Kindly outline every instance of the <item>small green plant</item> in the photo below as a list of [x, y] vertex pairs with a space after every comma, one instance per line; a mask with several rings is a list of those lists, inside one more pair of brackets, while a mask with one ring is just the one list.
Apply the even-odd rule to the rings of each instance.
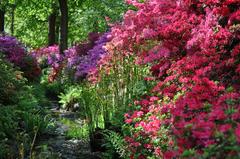
[[59, 102], [61, 105], [63, 109], [72, 110], [74, 109], [74, 104], [75, 106], [76, 102], [77, 104], [81, 96], [81, 89], [78, 87], [71, 87], [65, 92], [67, 93], [61, 93], [59, 96], [60, 100]]
[[126, 144], [124, 139], [122, 135], [116, 132], [109, 130], [105, 130], [103, 134], [104, 134], [105, 139], [106, 143], [106, 144], [102, 146], [104, 146], [108, 149], [107, 150], [103, 155], [104, 157], [109, 159], [113, 159], [113, 156], [117, 153], [119, 157], [124, 158], [125, 158], [127, 154], [125, 153], [127, 152], [126, 150], [127, 144]]
[[73, 127], [66, 132], [66, 136], [69, 138], [80, 139], [87, 139], [88, 137], [88, 129], [87, 125], [82, 126], [84, 127]]
[[24, 130], [28, 133], [29, 133], [32, 138], [35, 136], [37, 130], [37, 134], [41, 134], [45, 133], [48, 129], [48, 124], [50, 123], [50, 119], [49, 116], [44, 116], [39, 113], [33, 114], [28, 112], [24, 112], [23, 114], [22, 112], [22, 119], [24, 123]]
[[65, 133], [67, 138], [74, 139], [79, 139], [88, 140], [89, 134], [89, 129], [87, 124], [83, 121], [81, 125], [80, 123], [70, 120], [66, 119], [62, 119], [61, 121], [64, 125], [68, 126], [68, 130]]

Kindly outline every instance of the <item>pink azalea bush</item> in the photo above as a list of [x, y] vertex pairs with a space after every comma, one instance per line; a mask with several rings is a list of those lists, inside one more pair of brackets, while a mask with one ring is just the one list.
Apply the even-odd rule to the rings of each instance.
[[60, 72], [62, 70], [63, 66], [64, 55], [61, 55], [59, 51], [59, 46], [57, 45], [52, 45], [54, 46], [50, 46], [37, 49], [32, 51], [32, 55], [37, 58], [39, 63], [43, 63], [45, 59], [46, 61], [48, 66], [50, 66], [51, 70], [50, 75], [49, 73], [48, 79], [50, 82], [54, 81]]
[[146, 0], [144, 3], [137, 0], [127, 0], [128, 3], [136, 8], [136, 11], [129, 10], [125, 15], [122, 23], [115, 25], [112, 29], [111, 34], [113, 39], [107, 45], [108, 52], [99, 63], [99, 69], [108, 72], [109, 68], [113, 65], [117, 56], [122, 57], [135, 56], [136, 64], [149, 65], [152, 76], [146, 78], [147, 82], [155, 84], [152, 91], [145, 95], [132, 106], [134, 110], [125, 114], [125, 127], [127, 131], [125, 138], [130, 150], [129, 158], [146, 158], [150, 156], [160, 158], [178, 158], [182, 157], [193, 158], [230, 158], [239, 157], [240, 143], [239, 135], [240, 121], [240, 55], [240, 30], [240, 14], [239, 10], [240, 4], [238, 0], [225, 0], [221, 1], [211, 0], [189, 1], [191, 0]]

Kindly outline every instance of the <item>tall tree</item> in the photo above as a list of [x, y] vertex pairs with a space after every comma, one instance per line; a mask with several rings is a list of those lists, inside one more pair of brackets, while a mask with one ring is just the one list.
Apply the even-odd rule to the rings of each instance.
[[0, 7], [0, 32], [4, 32], [5, 16], [5, 12], [3, 8], [2, 10]]
[[48, 41], [48, 45], [50, 46], [56, 44], [56, 23], [57, 13], [55, 8], [53, 6], [53, 10], [49, 17], [48, 22], [49, 20], [49, 26]]
[[14, 35], [14, 24], [15, 16], [15, 12], [16, 4], [13, 4], [11, 7], [11, 35]]
[[60, 53], [64, 53], [62, 52], [67, 49], [68, 45], [68, 9], [67, 0], [59, 0], [59, 3], [61, 15], [60, 34], [61, 32], [60, 39]]
[[57, 14], [56, 23], [56, 29], [55, 30], [56, 40], [55, 40], [57, 44], [59, 44], [60, 34], [60, 19], [58, 15]]

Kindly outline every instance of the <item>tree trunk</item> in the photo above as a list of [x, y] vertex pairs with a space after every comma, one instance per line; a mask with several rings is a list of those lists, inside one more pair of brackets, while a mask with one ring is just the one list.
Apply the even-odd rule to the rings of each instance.
[[3, 32], [4, 32], [4, 24], [5, 20], [4, 22], [5, 18], [5, 11], [0, 9], [0, 33]]
[[50, 46], [56, 44], [56, 13], [54, 10], [49, 17], [49, 26], [48, 41], [48, 45]]
[[55, 36], [56, 34], [56, 39], [55, 40], [57, 44], [59, 44], [60, 34], [60, 19], [59, 18], [61, 17], [57, 16], [56, 25], [56, 32]]
[[60, 9], [61, 15], [60, 33], [61, 33], [60, 38], [60, 53], [64, 53], [62, 52], [67, 49], [68, 41], [68, 11], [67, 0], [59, 0]]
[[11, 35], [14, 35], [14, 22], [15, 18], [14, 20], [15, 16], [15, 10], [16, 6], [15, 5], [12, 7], [11, 16]]

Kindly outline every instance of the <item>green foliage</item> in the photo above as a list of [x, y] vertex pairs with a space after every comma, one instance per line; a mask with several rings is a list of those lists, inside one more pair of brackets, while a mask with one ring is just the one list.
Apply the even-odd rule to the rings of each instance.
[[73, 108], [74, 106], [74, 104], [78, 103], [78, 100], [79, 102], [81, 96], [81, 92], [82, 90], [77, 87], [71, 87], [65, 92], [67, 93], [61, 93], [59, 96], [60, 101], [59, 102], [62, 106], [63, 109], [68, 109], [68, 110]]
[[121, 158], [125, 158], [126, 156], [126, 152], [127, 144], [126, 144], [124, 139], [123, 136], [118, 133], [115, 132], [110, 130], [105, 130], [104, 133], [104, 135], [106, 143], [104, 146], [107, 148], [107, 152], [106, 152], [103, 154], [104, 158], [108, 159], [112, 159], [112, 158], [114, 155], [114, 153], [118, 153], [118, 154]]
[[195, 154], [195, 150], [193, 149], [188, 149], [190, 150], [185, 150], [182, 155], [183, 158], [189, 158], [194, 156]]
[[13, 107], [0, 107], [0, 115], [1, 113], [0, 122], [0, 138], [1, 140], [6, 138], [10, 138], [14, 137], [15, 133], [17, 129], [16, 116], [16, 112], [15, 112]]
[[[28, 45], [34, 48], [43, 46], [47, 45], [48, 39], [48, 18], [51, 13], [55, 8], [57, 15], [56, 25], [57, 33], [57, 41], [59, 41], [59, 37], [60, 15], [58, 1], [56, 0], [44, 1], [46, 0], [11, 0], [9, 4], [8, 0], [3, 2], [5, 3], [1, 6], [7, 6], [6, 19], [6, 32], [10, 33], [11, 21], [12, 19], [11, 14], [13, 5], [17, 7], [15, 9], [14, 24], [15, 36]], [[69, 45], [70, 45], [78, 41], [82, 41], [86, 39], [89, 32], [94, 31], [104, 32], [107, 28], [107, 24], [104, 17], [110, 17], [112, 22], [119, 21], [124, 13], [127, 9], [127, 5], [125, 4], [123, 0], [99, 0], [95, 1], [89, 0], [72, 0], [68, 1], [69, 15]]]
[[50, 121], [49, 117], [47, 116], [45, 116], [39, 112], [37, 112], [33, 114], [30, 112], [22, 112], [21, 115], [23, 123], [24, 123], [23, 128], [27, 134], [28, 133], [32, 138], [35, 132], [34, 131], [36, 128], [38, 132], [40, 134], [41, 134], [45, 133], [48, 127], [48, 125]]
[[6, 61], [1, 57], [0, 58], [0, 75], [1, 73], [0, 80], [0, 103], [3, 104], [15, 104], [19, 101], [16, 98], [18, 91], [22, 89], [26, 81], [21, 75], [21, 72], [17, 71], [18, 70], [13, 69], [13, 65]]
[[50, 105], [50, 101], [49, 100], [46, 96], [46, 87], [44, 85], [37, 83], [33, 83], [32, 86], [32, 92], [33, 96], [37, 97], [36, 99], [38, 104], [41, 106], [48, 106]]
[[[14, 150], [13, 146], [17, 146], [20, 152], [21, 147], [25, 150], [24, 154], [32, 148], [30, 147], [33, 142], [35, 134], [37, 136], [38, 136], [46, 132], [48, 128], [48, 124], [49, 122], [48, 118], [41, 114], [34, 113], [33, 107], [31, 110], [25, 111], [18, 109], [18, 107], [9, 106], [5, 106], [0, 108], [0, 145], [1, 147], [0, 158], [4, 158], [8, 156], [9, 156], [9, 151], [10, 151]], [[11, 155], [15, 156], [16, 151]]]
[[119, 62], [111, 69], [110, 73], [106, 75], [103, 71], [101, 74], [101, 81], [95, 85], [93, 85], [87, 82], [82, 82], [81, 84], [75, 85], [65, 89], [65, 93], [62, 93], [59, 97], [63, 108], [69, 109], [73, 107], [76, 102], [79, 106], [81, 115], [88, 121], [89, 125], [90, 132], [93, 132], [95, 128], [99, 127], [102, 128], [108, 128], [111, 124], [118, 128], [122, 127], [123, 121], [123, 115], [126, 111], [130, 109], [129, 104], [133, 102], [133, 100], [140, 96], [144, 95], [151, 86], [146, 83], [143, 79], [144, 75], [148, 73], [146, 67], [136, 66], [132, 57], [129, 58]]
[[124, 2], [123, 0], [94, 0], [96, 1], [89, 0], [85, 0], [81, 2], [77, 1], [70, 2], [69, 7], [70, 11], [69, 32], [69, 36], [71, 43], [73, 42], [85, 40], [89, 32], [105, 32], [107, 29], [107, 23], [105, 19], [105, 17], [109, 17], [111, 20], [111, 22], [115, 22], [120, 20], [122, 17], [123, 13], [127, 10], [127, 6]]
[[[15, 32], [14, 35], [20, 39], [25, 43], [30, 46], [34, 47], [41, 46], [47, 44], [48, 30], [48, 15], [50, 14], [51, 4], [49, 1], [26, 0], [16, 0], [16, 4], [14, 20], [14, 28]], [[10, 33], [11, 19], [11, 11], [7, 11], [6, 14], [6, 32]]]
[[[108, 151], [104, 155], [105, 158], [113, 158], [115, 155], [123, 157], [126, 155], [125, 150], [126, 146], [122, 135], [116, 132], [122, 131], [120, 129], [124, 122], [124, 113], [131, 108], [129, 104], [133, 103], [133, 100], [145, 94], [152, 86], [144, 81], [143, 77], [148, 73], [146, 67], [138, 66], [134, 64], [134, 60], [131, 56], [130, 58], [114, 63], [117, 64], [111, 69], [109, 74], [105, 74], [105, 72], [100, 72], [101, 77], [101, 81], [95, 85], [84, 81], [80, 84], [76, 85], [76, 84], [68, 88], [59, 96], [60, 102], [65, 109], [71, 107], [77, 102], [80, 108], [79, 111], [81, 115], [87, 122], [89, 130], [90, 135], [94, 133], [97, 128], [106, 129], [111, 128], [112, 131], [106, 131], [105, 135], [106, 145], [104, 145]], [[72, 137], [76, 137], [80, 131], [74, 128], [70, 128], [68, 132], [67, 131], [67, 136]]]
[[64, 88], [68, 86], [67, 85], [62, 83], [61, 81], [57, 80], [53, 81], [55, 82], [49, 83], [48, 78], [48, 74], [50, 70], [47, 68], [48, 69], [43, 69], [42, 71], [42, 75], [40, 83], [41, 88], [42, 86], [41, 90], [44, 91], [45, 96], [49, 97], [47, 98], [53, 100], [58, 100], [58, 96], [60, 95], [60, 92], [63, 92]]
[[[130, 109], [129, 104], [133, 103], [133, 99], [139, 98], [141, 96], [149, 89], [147, 83], [143, 79], [144, 75], [148, 74], [148, 73], [145, 67], [135, 65], [133, 57], [127, 57], [123, 59], [116, 54], [116, 58], [113, 66], [109, 74], [105, 74], [105, 72], [101, 72], [101, 80], [95, 87], [96, 94], [101, 104], [103, 116], [104, 117], [105, 125], [109, 122], [115, 125], [117, 124], [112, 121], [119, 121], [120, 128], [123, 122], [123, 113]], [[98, 107], [100, 106], [95, 106]]]
[[89, 136], [89, 132], [88, 125], [85, 123], [83, 123], [81, 124], [75, 121], [73, 121], [66, 119], [62, 119], [61, 121], [63, 124], [68, 126], [69, 127], [67, 131], [66, 132], [66, 137], [72, 139], [79, 139], [88, 141]]
[[100, 100], [98, 95], [97, 94], [96, 90], [92, 87], [85, 87], [85, 85], [81, 86], [82, 85], [75, 85], [73, 86], [72, 86], [65, 91], [67, 93], [63, 93], [58, 97], [60, 98], [60, 102], [62, 105], [62, 107], [67, 109], [72, 110], [75, 103], [79, 105], [79, 109], [81, 116], [87, 120], [89, 125], [88, 125], [91, 132], [92, 132], [95, 127], [103, 127], [99, 125], [103, 123], [98, 121], [101, 120], [102, 116], [101, 111], [99, 110], [101, 103], [99, 102]]
[[37, 98], [37, 93], [34, 87], [27, 85], [27, 80], [22, 77], [20, 72], [9, 63], [5, 61], [0, 57], [0, 94], [0, 144], [1, 148], [0, 154], [0, 158], [7, 158], [11, 156], [15, 159], [16, 153], [11, 151], [14, 150], [14, 146], [18, 148], [20, 152], [21, 148], [24, 150], [23, 157], [25, 154], [25, 152], [29, 151], [33, 140], [35, 138], [34, 136], [42, 134], [47, 131], [49, 121], [45, 115], [44, 111], [39, 105], [38, 101], [41, 101], [43, 96]]
[[9, 154], [9, 150], [5, 142], [6, 141], [1, 141], [0, 144], [0, 157], [3, 156], [7, 156]]
[[33, 95], [32, 91], [33, 91], [31, 86], [25, 85], [22, 90], [21, 89], [18, 93], [18, 97], [19, 101], [17, 104], [19, 110], [24, 111], [29, 111], [33, 109], [37, 109], [38, 104], [37, 97]]

